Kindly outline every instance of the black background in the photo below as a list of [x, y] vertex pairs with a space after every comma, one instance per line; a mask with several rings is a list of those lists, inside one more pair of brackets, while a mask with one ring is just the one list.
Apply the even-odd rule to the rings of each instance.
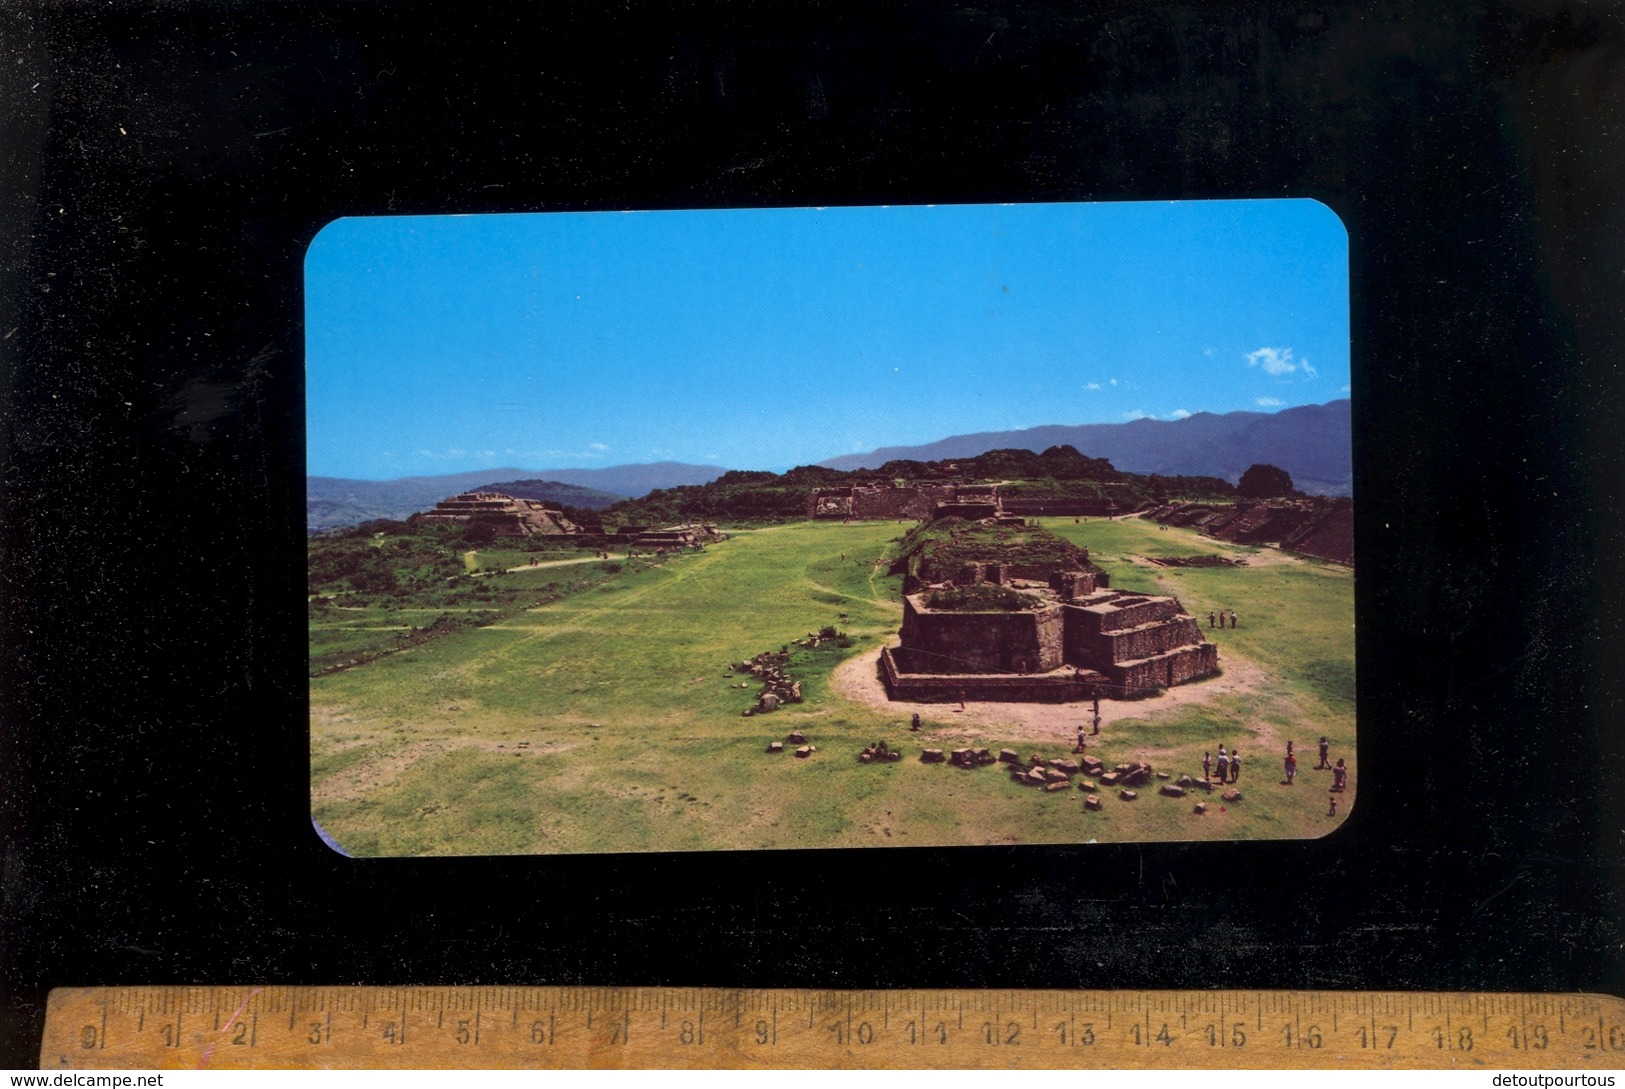
[[[207, 983], [543, 983], [849, 986], [1078, 986], [1625, 990], [1620, 654], [1621, 315], [1625, 274], [1625, 31], [1609, 5], [1484, 3], [943, 5], [912, 3], [114, 3], [13, 3], [0, 12], [0, 292], [3, 663], [0, 667], [0, 1065], [35, 1063], [44, 995], [52, 985]], [[1270, 196], [1314, 196], [1336, 209], [1351, 233], [1358, 576], [1359, 804], [1344, 829], [1315, 842], [432, 860], [345, 860], [321, 847], [309, 828], [305, 657], [301, 264], [306, 244], [329, 219], [352, 214]]]

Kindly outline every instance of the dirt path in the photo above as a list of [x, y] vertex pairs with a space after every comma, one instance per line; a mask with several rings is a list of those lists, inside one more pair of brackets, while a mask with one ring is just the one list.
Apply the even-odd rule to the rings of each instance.
[[597, 562], [610, 562], [599, 556], [592, 556], [558, 560], [542, 561], [530, 564], [523, 564], [505, 569], [509, 572], [514, 572], [543, 569], [548, 568]]
[[[894, 714], [903, 723], [913, 714], [950, 725], [930, 730], [930, 741], [944, 745], [984, 742], [990, 739], [1071, 744], [1088, 711], [1087, 703], [968, 702], [962, 713], [954, 703], [915, 703], [889, 700], [878, 667], [880, 651], [876, 648], [841, 664], [832, 675], [832, 687], [840, 697]], [[1216, 678], [1175, 687], [1153, 700], [1133, 701], [1102, 699], [1102, 718], [1108, 724], [1116, 717], [1132, 717], [1153, 722], [1193, 703], [1206, 703], [1220, 695], [1242, 695], [1260, 691], [1267, 676], [1256, 664], [1231, 654], [1222, 663], [1224, 672]], [[1254, 746], [1274, 747], [1276, 740], [1273, 730], [1259, 723]], [[1135, 750], [1149, 756], [1166, 750], [1146, 748]]]

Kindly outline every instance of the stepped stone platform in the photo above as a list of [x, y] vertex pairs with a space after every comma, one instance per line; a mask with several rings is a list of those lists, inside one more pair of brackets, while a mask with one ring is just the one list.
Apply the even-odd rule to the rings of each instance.
[[1196, 621], [1174, 597], [1096, 589], [1086, 573], [1060, 572], [1046, 584], [1013, 580], [1009, 585], [1034, 600], [1033, 607], [1012, 611], [975, 611], [936, 609], [931, 604], [933, 588], [905, 596], [901, 646], [882, 651], [880, 670], [892, 699], [931, 702], [966, 700], [1016, 702], [1073, 702], [1097, 697], [1140, 698], [1172, 686], [1212, 675], [1218, 671], [1218, 647], [1205, 640]]
[[529, 499], [520, 499], [497, 492], [471, 492], [457, 495], [441, 501], [432, 510], [413, 516], [412, 520], [431, 523], [489, 524], [497, 535], [514, 536], [580, 534], [581, 528], [567, 518], [559, 506]]

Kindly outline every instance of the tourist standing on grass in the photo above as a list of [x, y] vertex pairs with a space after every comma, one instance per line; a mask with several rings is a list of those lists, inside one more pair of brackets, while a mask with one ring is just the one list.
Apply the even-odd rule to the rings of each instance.
[[1210, 630], [1215, 628], [1216, 614], [1211, 610], [1208, 616]]
[[1225, 748], [1221, 745], [1219, 748], [1216, 763], [1216, 768], [1219, 781], [1223, 783], [1227, 780], [1228, 772], [1228, 757]]
[[1332, 817], [1336, 815], [1337, 809], [1337, 804], [1335, 795], [1329, 795], [1329, 808], [1327, 816]]
[[1100, 728], [1102, 719], [1097, 710], [1092, 717], [1092, 734], [1097, 736], [1100, 732]]
[[1316, 767], [1317, 769], [1329, 769], [1333, 766], [1328, 762], [1329, 746], [1328, 739], [1323, 735], [1319, 740], [1318, 746], [1319, 756], [1319, 762]]
[[918, 712], [912, 714], [911, 725], [911, 732], [919, 732], [921, 728], [921, 720]]
[[1229, 783], [1235, 783], [1239, 781], [1239, 772], [1241, 764], [1238, 751], [1231, 752], [1230, 759], [1230, 770]]
[[1204, 776], [1204, 781], [1210, 781], [1211, 759], [1211, 752], [1205, 752], [1202, 763]]
[[1286, 778], [1286, 785], [1292, 786], [1295, 777], [1297, 766], [1296, 756], [1289, 750], [1284, 761], [1284, 767]]
[[1231, 629], [1237, 628], [1237, 615], [1232, 608], [1229, 615]]

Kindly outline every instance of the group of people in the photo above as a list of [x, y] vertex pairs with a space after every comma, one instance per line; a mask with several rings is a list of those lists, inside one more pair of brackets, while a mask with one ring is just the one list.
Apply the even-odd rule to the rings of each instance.
[[[1333, 772], [1333, 782], [1330, 791], [1327, 817], [1336, 816], [1337, 804], [1336, 794], [1347, 791], [1348, 769], [1345, 758], [1339, 757], [1334, 764], [1330, 760], [1330, 745], [1327, 737], [1321, 736], [1318, 743], [1318, 762], [1315, 766], [1315, 770], [1329, 770]], [[1284, 785], [1293, 785], [1297, 768], [1297, 763], [1292, 741], [1288, 741], [1284, 763], [1285, 778]]]
[[[1227, 751], [1225, 745], [1219, 744], [1216, 765], [1216, 781], [1222, 785], [1238, 782], [1241, 764], [1238, 750]], [[1215, 779], [1213, 774], [1215, 762], [1209, 752], [1204, 752], [1202, 764], [1204, 780], [1211, 782]]]
[[1228, 626], [1233, 629], [1237, 626], [1237, 615], [1232, 608], [1227, 614], [1225, 610], [1211, 611], [1208, 616], [1210, 629], [1217, 627], [1221, 629], [1225, 627], [1226, 618], [1228, 617]]

